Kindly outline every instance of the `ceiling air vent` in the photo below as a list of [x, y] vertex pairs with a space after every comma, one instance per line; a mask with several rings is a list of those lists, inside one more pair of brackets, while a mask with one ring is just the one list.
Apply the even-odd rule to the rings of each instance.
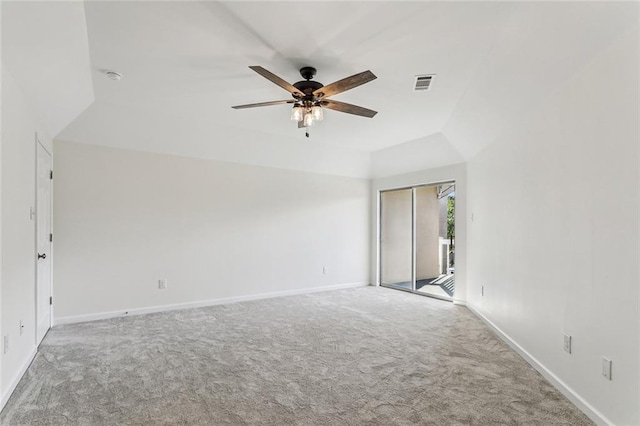
[[417, 75], [415, 78], [414, 87], [413, 91], [425, 91], [429, 90], [432, 82], [432, 80], [435, 75]]

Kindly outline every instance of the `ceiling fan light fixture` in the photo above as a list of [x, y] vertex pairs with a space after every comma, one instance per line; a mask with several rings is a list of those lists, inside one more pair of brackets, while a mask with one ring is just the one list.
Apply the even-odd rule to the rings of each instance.
[[323, 120], [323, 111], [325, 107], [332, 110], [364, 117], [372, 118], [378, 112], [358, 106], [326, 98], [354, 88], [378, 78], [372, 72], [368, 70], [334, 82], [326, 86], [319, 82], [312, 80], [316, 72], [315, 68], [309, 67], [300, 68], [300, 72], [305, 81], [299, 81], [292, 84], [260, 66], [250, 66], [249, 68], [268, 80], [290, 93], [293, 99], [264, 102], [232, 106], [233, 109], [241, 109], [288, 104], [293, 104], [290, 119], [298, 123], [298, 128], [312, 126], [315, 122]]
[[314, 118], [312, 113], [311, 112], [307, 112], [304, 116], [303, 125], [306, 127], [312, 126], [314, 122]]
[[313, 106], [311, 109], [311, 113], [315, 121], [319, 121], [323, 120], [323, 111], [321, 106]]
[[297, 105], [292, 108], [291, 116], [291, 120], [294, 121], [299, 122], [303, 120], [304, 110], [304, 108], [300, 106]]

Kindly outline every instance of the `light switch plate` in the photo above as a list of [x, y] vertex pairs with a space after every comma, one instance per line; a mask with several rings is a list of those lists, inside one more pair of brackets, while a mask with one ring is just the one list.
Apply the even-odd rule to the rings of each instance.
[[572, 344], [572, 337], [569, 335], [565, 334], [564, 337], [564, 351], [570, 354], [572, 353], [571, 342]]
[[602, 359], [602, 375], [609, 380], [612, 380], [612, 361], [608, 359], [604, 356]]

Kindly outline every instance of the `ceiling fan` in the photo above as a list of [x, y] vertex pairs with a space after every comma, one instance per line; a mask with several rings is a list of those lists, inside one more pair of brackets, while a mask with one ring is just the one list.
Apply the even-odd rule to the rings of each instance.
[[369, 82], [377, 78], [371, 71], [365, 71], [337, 81], [326, 86], [312, 79], [317, 71], [312, 67], [304, 67], [300, 69], [300, 74], [305, 80], [291, 84], [260, 66], [248, 66], [254, 71], [287, 91], [292, 95], [293, 99], [249, 104], [233, 106], [234, 109], [241, 109], [286, 104], [293, 104], [291, 120], [297, 121], [299, 128], [308, 127], [323, 119], [323, 107], [337, 111], [370, 118], [374, 117], [378, 112], [351, 104], [333, 100], [327, 98]]

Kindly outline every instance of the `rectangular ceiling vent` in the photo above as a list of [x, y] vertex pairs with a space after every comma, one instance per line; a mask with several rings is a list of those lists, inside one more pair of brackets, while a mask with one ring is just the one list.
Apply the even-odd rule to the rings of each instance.
[[433, 78], [436, 75], [417, 75], [415, 78], [414, 86], [413, 90], [416, 91], [426, 91], [430, 89]]

